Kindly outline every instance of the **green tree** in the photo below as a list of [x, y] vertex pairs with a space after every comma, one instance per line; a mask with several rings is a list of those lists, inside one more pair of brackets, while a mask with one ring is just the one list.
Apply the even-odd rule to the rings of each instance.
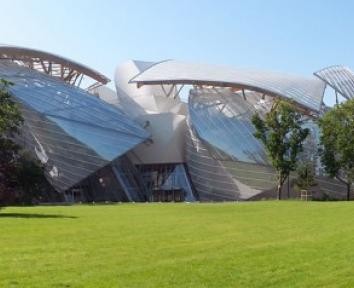
[[12, 138], [16, 132], [17, 134], [23, 121], [18, 105], [13, 101], [12, 96], [8, 88], [14, 84], [5, 80], [0, 79], [0, 193], [4, 194], [8, 194], [11, 189], [15, 183], [10, 179], [13, 179], [13, 168], [18, 156], [19, 147], [12, 141]]
[[319, 126], [321, 130], [320, 144], [321, 144], [319, 151], [322, 164], [325, 170], [330, 176], [335, 178], [347, 186], [347, 201], [351, 197], [350, 193], [352, 184], [354, 177], [354, 98], [336, 106], [330, 110], [319, 120]]
[[8, 88], [14, 84], [10, 82], [2, 79], [0, 79], [0, 137], [7, 137], [13, 133], [17, 133], [19, 128], [23, 122], [23, 119], [17, 103], [14, 102], [12, 95]]
[[303, 151], [303, 142], [309, 133], [309, 129], [305, 128], [302, 128], [303, 120], [303, 116], [299, 109], [297, 109], [293, 102], [284, 100], [278, 98], [274, 100], [271, 110], [263, 117], [262, 117], [257, 113], [253, 115], [252, 122], [256, 130], [254, 136], [260, 140], [264, 145], [271, 160], [272, 165], [277, 173], [277, 195], [278, 199], [281, 199], [281, 193], [283, 184], [288, 177], [291, 171], [295, 171], [296, 167], [297, 155]]
[[16, 164], [14, 172], [14, 176], [16, 180], [16, 188], [21, 191], [18, 195], [18, 201], [19, 201], [25, 204], [32, 204], [36, 197], [40, 196], [40, 191], [46, 182], [43, 169], [39, 162], [34, 160], [27, 152], [21, 150], [20, 156]]
[[311, 187], [316, 186], [317, 184], [315, 180], [315, 170], [313, 162], [300, 162], [302, 163], [298, 163], [297, 168], [296, 166], [297, 177], [295, 181], [295, 188], [298, 190], [303, 190], [301, 189], [307, 190]]

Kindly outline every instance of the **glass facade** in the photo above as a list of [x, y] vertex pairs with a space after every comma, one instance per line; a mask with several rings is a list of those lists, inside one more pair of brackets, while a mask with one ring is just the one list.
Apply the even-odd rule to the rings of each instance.
[[148, 190], [148, 200], [154, 202], [170, 202], [174, 201], [178, 202], [182, 201], [186, 201], [190, 202], [195, 200], [187, 171], [185, 165], [181, 163], [174, 164], [170, 163], [168, 164], [152, 164], [138, 165], [137, 168], [142, 178], [147, 192]]
[[[276, 182], [275, 172], [271, 166], [263, 146], [253, 135], [255, 131], [251, 119], [254, 113], [266, 114], [271, 107], [273, 99], [263, 94], [249, 91], [243, 92], [234, 92], [227, 88], [196, 88], [190, 91], [189, 100], [189, 130], [187, 138], [186, 151], [187, 162], [192, 181], [200, 200], [208, 201], [256, 199], [274, 197]], [[310, 161], [314, 163], [320, 190], [329, 195], [334, 195], [343, 189], [343, 185], [333, 180], [329, 181], [324, 175], [317, 152], [319, 140], [319, 130], [317, 124], [310, 118], [306, 118], [304, 124], [311, 132], [304, 144], [304, 151], [299, 156], [299, 161]]]
[[261, 99], [257, 93], [247, 93], [247, 100], [244, 100], [242, 94], [232, 93], [230, 89], [196, 89], [191, 91], [189, 99], [189, 113], [191, 122], [199, 137], [214, 148], [213, 153], [220, 159], [230, 159], [238, 161], [267, 165], [267, 158], [263, 146], [253, 135], [255, 131], [253, 125], [250, 120], [253, 114], [257, 111], [254, 105], [263, 103], [265, 110], [271, 103]]
[[81, 89], [49, 76], [8, 61], [0, 61], [0, 77], [16, 84], [11, 87], [11, 91], [21, 106], [25, 120], [22, 132], [23, 139], [21, 139], [23, 145], [31, 150], [40, 160], [44, 166], [47, 177], [57, 191], [64, 191], [83, 180], [96, 171], [105, 166], [140, 143], [146, 140], [149, 136], [147, 132], [131, 120], [123, 112]]

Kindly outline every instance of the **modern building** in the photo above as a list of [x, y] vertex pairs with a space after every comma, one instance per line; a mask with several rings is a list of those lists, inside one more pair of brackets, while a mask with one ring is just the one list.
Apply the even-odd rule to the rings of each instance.
[[[37, 157], [45, 168], [45, 173], [48, 180], [56, 190], [64, 195], [64, 200], [69, 201], [75, 192], [80, 192], [77, 198], [87, 201], [91, 200], [131, 201], [140, 199], [139, 194], [141, 190], [133, 191], [128, 195], [124, 190], [126, 177], [121, 176], [129, 172], [129, 165], [133, 166], [124, 155], [137, 145], [149, 139], [149, 133], [128, 117], [119, 109], [101, 100], [80, 87], [84, 80], [94, 82], [91, 88], [108, 83], [109, 79], [97, 72], [73, 61], [49, 53], [18, 47], [0, 46], [0, 77], [15, 83], [10, 89], [21, 108], [25, 120], [21, 135], [17, 140]], [[85, 187], [85, 194], [81, 195], [82, 187]]]
[[222, 66], [187, 63], [172, 60], [159, 62], [130, 61], [118, 66], [114, 77], [115, 91], [106, 85], [110, 80], [103, 75], [83, 65], [53, 54], [26, 48], [10, 46], [0, 46], [0, 77], [14, 83], [10, 90], [21, 107], [25, 120], [21, 135], [17, 140], [40, 160], [43, 165], [47, 179], [66, 201], [234, 201], [275, 197], [275, 175], [261, 143], [253, 136], [254, 130], [250, 120], [254, 113], [267, 113], [276, 97], [291, 99], [303, 110], [306, 125], [312, 132], [307, 141], [303, 157], [315, 162], [320, 190], [327, 195], [339, 195], [346, 190], [341, 184], [324, 176], [315, 152], [318, 142], [318, 129], [313, 119], [320, 117], [326, 107], [323, 100], [326, 87], [332, 87], [337, 101], [354, 97], [354, 75], [348, 68], [340, 66], [329, 67], [306, 77], [257, 70], [235, 69]]
[[[187, 125], [188, 129], [185, 142], [185, 159], [191, 181], [194, 188], [196, 198], [202, 201], [247, 200], [275, 197], [275, 175], [262, 144], [253, 136], [254, 130], [251, 120], [252, 115], [256, 112], [263, 114], [269, 111], [274, 99], [278, 97], [293, 100], [296, 105], [303, 110], [306, 125], [312, 132], [305, 145], [305, 152], [300, 156], [315, 162], [318, 176], [318, 188], [325, 197], [341, 197], [345, 187], [338, 182], [324, 177], [316, 154], [319, 136], [318, 129], [314, 120], [320, 116], [326, 108], [323, 101], [326, 88], [329, 82], [318, 76], [323, 71], [317, 72], [316, 76], [304, 77], [258, 70], [236, 69], [214, 65], [205, 65], [172, 61], [156, 62], [130, 80], [130, 84], [135, 84], [141, 89], [147, 86], [160, 87], [169, 85], [179, 91], [185, 86], [189, 86]], [[330, 76], [341, 70], [343, 74], [341, 78], [334, 81], [339, 87], [348, 86], [347, 79], [354, 79], [352, 72], [344, 67], [334, 67], [325, 69]], [[287, 197], [295, 196], [289, 184]], [[340, 94], [342, 90], [331, 83], [331, 87]], [[348, 98], [354, 95], [349, 92], [344, 97]]]

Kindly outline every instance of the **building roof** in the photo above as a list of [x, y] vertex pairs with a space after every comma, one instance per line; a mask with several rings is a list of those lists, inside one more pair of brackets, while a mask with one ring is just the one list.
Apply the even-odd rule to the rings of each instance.
[[[7, 59], [15, 61], [21, 61], [31, 68], [32, 68], [53, 76], [61, 76], [61, 79], [72, 84], [73, 80], [78, 78], [82, 75], [87, 76], [102, 84], [107, 84], [111, 80], [99, 72], [79, 63], [63, 57], [50, 53], [39, 50], [23, 47], [0, 44], [0, 59]], [[55, 72], [58, 75], [54, 75]]]
[[347, 99], [354, 98], [354, 75], [352, 71], [347, 67], [340, 65], [333, 66], [327, 67], [316, 72], [313, 74], [322, 80], [340, 94]]
[[322, 105], [325, 86], [325, 83], [313, 76], [305, 77], [273, 72], [259, 70], [241, 69], [215, 65], [189, 63], [173, 60], [169, 60], [155, 63], [131, 79], [129, 83], [137, 83], [138, 86], [160, 84], [177, 84], [200, 85], [205, 85], [225, 87], [231, 87], [239, 89], [245, 89], [267, 94], [267, 95], [283, 97], [293, 100], [302, 106], [313, 111], [319, 111]]

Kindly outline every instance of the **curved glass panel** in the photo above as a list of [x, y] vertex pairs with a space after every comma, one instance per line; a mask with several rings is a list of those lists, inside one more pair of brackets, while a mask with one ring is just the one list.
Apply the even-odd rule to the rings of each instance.
[[23, 144], [32, 150], [44, 165], [49, 180], [58, 191], [64, 191], [128, 151], [149, 137], [147, 132], [131, 120], [121, 111], [79, 88], [72, 86], [52, 77], [7, 61], [0, 61], [0, 77], [16, 84], [10, 88], [16, 100], [20, 103], [25, 121], [23, 129]]
[[264, 165], [269, 164], [262, 144], [253, 136], [255, 130], [251, 121], [253, 114], [257, 112], [256, 105], [264, 105], [266, 110], [267, 105], [258, 93], [248, 93], [245, 100], [242, 95], [235, 93], [231, 93], [230, 89], [196, 89], [191, 91], [189, 102], [189, 111], [192, 124], [198, 135], [202, 139], [212, 147], [217, 148], [213, 150], [219, 159], [242, 161], [250, 163], [256, 163]]
[[348, 99], [354, 98], [354, 75], [352, 71], [348, 68], [344, 66], [336, 65], [338, 66], [333, 66], [325, 68], [313, 74], [322, 80], [329, 85], [343, 96]]

